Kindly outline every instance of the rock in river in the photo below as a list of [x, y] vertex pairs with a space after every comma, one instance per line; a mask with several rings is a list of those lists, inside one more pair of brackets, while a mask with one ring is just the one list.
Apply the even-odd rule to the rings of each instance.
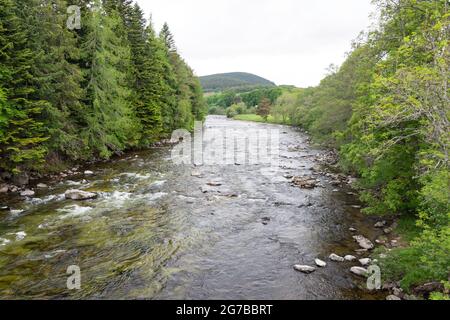
[[22, 192], [19, 194], [23, 197], [31, 197], [35, 195], [35, 192], [32, 190], [26, 190]]
[[315, 259], [315, 264], [319, 267], [326, 267], [327, 265], [327, 263], [319, 259]]
[[310, 266], [302, 265], [295, 265], [294, 268], [295, 270], [300, 272], [309, 274], [310, 273], [314, 272], [317, 269], [315, 268]]
[[65, 197], [66, 199], [77, 200], [84, 200], [93, 199], [97, 198], [98, 195], [96, 193], [88, 192], [80, 190], [68, 190], [67, 192], [66, 190]]
[[353, 267], [349, 270], [354, 274], [360, 276], [364, 276], [365, 278], [368, 274], [368, 270], [364, 268], [360, 267]]
[[329, 256], [330, 260], [337, 262], [344, 262], [345, 260], [344, 258], [333, 253], [334, 254], [332, 254]]
[[389, 295], [386, 299], [386, 300], [395, 301], [399, 301], [402, 299], [394, 295]]
[[292, 181], [293, 186], [296, 186], [300, 188], [307, 189], [313, 189], [317, 187], [317, 180], [312, 178], [304, 177], [294, 177]]
[[355, 256], [351, 255], [346, 255], [344, 258], [345, 260], [351, 262], [356, 260], [357, 258]]
[[381, 221], [377, 222], [374, 226], [376, 228], [384, 228], [387, 224], [387, 222], [385, 221]]
[[359, 262], [360, 262], [362, 266], [367, 266], [371, 263], [371, 259], [369, 258], [363, 258], [365, 259], [360, 259]]
[[368, 239], [361, 235], [358, 235], [353, 237], [357, 243], [358, 243], [361, 248], [368, 250], [370, 250], [374, 248], [374, 244]]

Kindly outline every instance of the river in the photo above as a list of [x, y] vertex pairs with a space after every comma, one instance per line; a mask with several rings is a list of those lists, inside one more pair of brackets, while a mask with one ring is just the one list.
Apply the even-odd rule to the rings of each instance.
[[[261, 166], [242, 163], [220, 166], [175, 165], [171, 160], [171, 147], [163, 147], [134, 153], [84, 169], [94, 171], [93, 175], [80, 174], [60, 180], [44, 181], [50, 188], [36, 190], [36, 196], [25, 200], [19, 196], [2, 196], [0, 203], [10, 207], [11, 211], [0, 212], [0, 299], [375, 299], [381, 296], [365, 291], [365, 281], [351, 274], [348, 269], [356, 263], [334, 263], [327, 259], [330, 253], [355, 254], [357, 247], [348, 228], [353, 227], [369, 237], [374, 237], [373, 220], [360, 214], [358, 199], [348, 189], [332, 186], [325, 175], [317, 174], [321, 186], [313, 189], [301, 189], [290, 184], [290, 176], [314, 175], [315, 156], [323, 152], [308, 145], [306, 135], [291, 127], [228, 120], [222, 117], [209, 117], [205, 124], [205, 131], [225, 127], [245, 130], [271, 129], [280, 130], [280, 169], [274, 179], [261, 174]], [[64, 191], [72, 188], [98, 192], [98, 199], [78, 202], [64, 199]], [[81, 269], [81, 290], [67, 290], [67, 267], [75, 264]], [[293, 264], [313, 264], [317, 257], [327, 261], [328, 266], [308, 275], [294, 271]]]

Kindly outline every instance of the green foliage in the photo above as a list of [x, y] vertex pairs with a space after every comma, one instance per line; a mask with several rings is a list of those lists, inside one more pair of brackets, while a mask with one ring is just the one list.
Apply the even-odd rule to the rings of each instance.
[[[106, 158], [130, 148], [145, 146], [167, 135], [175, 128], [192, 128], [194, 119], [202, 120], [206, 113], [206, 107], [198, 78], [176, 52], [172, 36], [166, 27], [163, 31], [165, 41], [157, 37], [152, 25], [144, 19], [142, 10], [130, 0], [75, 0], [69, 3], [64, 0], [28, 0], [20, 1], [0, 0], [0, 171], [12, 172], [42, 170], [54, 165], [54, 161], [82, 161], [98, 158]], [[68, 4], [75, 4], [82, 8], [82, 30], [69, 31], [66, 26]]]
[[26, 26], [21, 22], [18, 16], [23, 8], [22, 3], [16, 4], [8, 0], [1, 0], [0, 5], [0, 78], [1, 90], [0, 99], [1, 103], [0, 116], [0, 168], [9, 171], [16, 173], [27, 167], [36, 168], [42, 163], [46, 150], [44, 143], [48, 138], [48, 133], [41, 118], [43, 110], [48, 107], [48, 102], [42, 100], [36, 95], [36, 91], [31, 82], [33, 78], [32, 69], [36, 57], [28, 46], [28, 35]]
[[450, 106], [448, 81], [450, 77], [450, 17], [448, 0], [429, 1], [403, 0], [399, 1], [376, 0], [381, 16], [378, 28], [360, 37], [347, 59], [340, 68], [332, 67], [329, 74], [317, 87], [300, 90], [294, 107], [292, 101], [287, 104], [280, 100], [273, 112], [286, 119], [288, 112], [286, 105], [291, 105], [290, 122], [307, 128], [315, 140], [340, 150], [343, 168], [359, 176], [360, 197], [367, 205], [364, 211], [369, 214], [394, 214], [409, 215], [412, 220], [417, 220], [414, 227], [403, 225], [399, 230], [407, 233], [408, 240], [412, 240], [410, 248], [394, 250], [385, 262], [386, 274], [394, 279], [403, 279], [402, 284], [406, 287], [430, 280], [445, 280], [449, 273], [450, 171], [449, 165], [450, 123]]

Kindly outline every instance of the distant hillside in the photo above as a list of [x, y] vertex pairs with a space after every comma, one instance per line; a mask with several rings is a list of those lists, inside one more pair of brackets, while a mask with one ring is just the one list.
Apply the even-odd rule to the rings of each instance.
[[247, 73], [240, 72], [231, 73], [217, 74], [200, 77], [201, 84], [202, 84], [204, 92], [214, 92], [223, 91], [229, 89], [249, 89], [257, 87], [262, 87], [264, 86], [271, 87], [275, 86], [275, 83], [263, 78], [256, 75]]

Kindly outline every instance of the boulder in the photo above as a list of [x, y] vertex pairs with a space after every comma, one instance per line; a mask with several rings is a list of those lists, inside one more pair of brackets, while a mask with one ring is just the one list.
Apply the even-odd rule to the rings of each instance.
[[48, 188], [48, 185], [47, 185], [43, 183], [39, 183], [37, 186], [37, 188], [41, 189], [45, 189]]
[[304, 273], [306, 273], [308, 274], [313, 272], [317, 269], [315, 268], [310, 266], [302, 265], [295, 265], [294, 268], [294, 270]]
[[7, 185], [4, 185], [0, 186], [0, 194], [5, 193], [7, 193], [9, 190], [9, 186]]
[[374, 244], [368, 239], [361, 235], [358, 235], [353, 237], [358, 244], [361, 248], [367, 250], [371, 250], [374, 248]]
[[87, 170], [85, 172], [84, 170], [84, 175], [92, 175], [95, 173], [93, 171]]
[[359, 261], [362, 266], [366, 266], [370, 265], [371, 261], [371, 259], [369, 258], [362, 258], [364, 259], [360, 259]]
[[384, 228], [387, 224], [387, 222], [385, 221], [381, 221], [377, 222], [374, 226], [376, 228]]
[[319, 259], [315, 259], [315, 263], [318, 267], [322, 267], [322, 268], [327, 266], [327, 263]]
[[333, 253], [333, 255], [332, 253], [329, 257], [330, 260], [337, 262], [344, 262], [345, 260], [344, 258]]
[[368, 273], [368, 270], [364, 268], [360, 267], [355, 267], [357, 266], [350, 268], [351, 273], [355, 274], [355, 275], [367, 277]]
[[98, 196], [96, 193], [88, 192], [80, 190], [69, 190], [65, 192], [65, 197], [66, 199], [75, 200], [85, 200], [94, 199], [98, 197]]
[[418, 295], [427, 297], [433, 292], [443, 292], [444, 290], [444, 286], [442, 283], [438, 282], [430, 282], [417, 287], [416, 287], [412, 290], [415, 295]]
[[351, 262], [356, 260], [357, 258], [355, 256], [351, 255], [346, 255], [344, 258], [345, 260]]
[[402, 300], [398, 297], [394, 295], [388, 295], [390, 296], [386, 297], [386, 300], [393, 301], [398, 301]]
[[20, 194], [20, 196], [25, 197], [31, 197], [35, 195], [35, 192], [32, 190], [24, 190], [26, 191], [22, 191]]

